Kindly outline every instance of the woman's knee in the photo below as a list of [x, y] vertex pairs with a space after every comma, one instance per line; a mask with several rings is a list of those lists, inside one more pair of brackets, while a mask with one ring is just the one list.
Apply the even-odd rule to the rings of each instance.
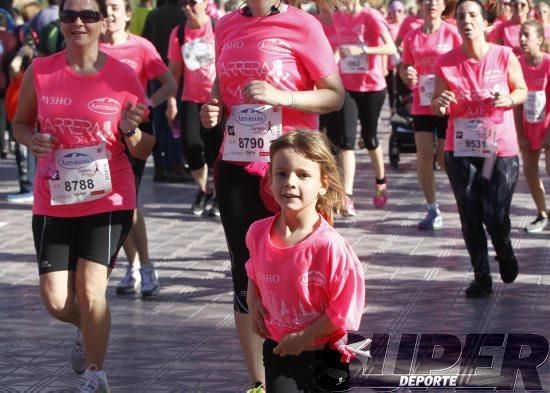
[[70, 320], [70, 318], [74, 301], [74, 293], [58, 293], [46, 290], [42, 290], [41, 296], [44, 304], [50, 315], [54, 316], [53, 317], [62, 321], [66, 321]]

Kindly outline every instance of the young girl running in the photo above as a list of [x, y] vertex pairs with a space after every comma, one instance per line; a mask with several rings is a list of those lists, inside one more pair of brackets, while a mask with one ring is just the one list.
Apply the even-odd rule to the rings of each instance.
[[537, 218], [525, 227], [525, 232], [536, 233], [543, 231], [548, 223], [548, 219], [544, 187], [539, 175], [539, 162], [541, 151], [545, 149], [546, 169], [550, 174], [550, 159], [549, 155], [550, 137], [548, 131], [550, 123], [550, 114], [547, 108], [547, 102], [550, 92], [550, 55], [541, 51], [544, 41], [544, 31], [542, 25], [533, 19], [523, 24], [520, 31], [520, 45], [524, 54], [519, 59], [528, 89], [528, 100], [523, 104], [522, 121], [517, 122], [518, 139], [521, 150], [524, 174], [528, 184], [537, 209]]
[[254, 333], [264, 338], [263, 355], [267, 392], [309, 392], [318, 391], [313, 382], [326, 366], [346, 371], [348, 366], [340, 361], [340, 355], [331, 345], [346, 335], [346, 330], [358, 330], [365, 301], [363, 269], [357, 257], [347, 242], [331, 225], [330, 212], [341, 207], [346, 197], [338, 173], [336, 162], [331, 153], [326, 137], [320, 133], [298, 131], [287, 134], [273, 142], [270, 147], [270, 169], [272, 192], [281, 210], [277, 215], [257, 221], [250, 226], [246, 239], [251, 258], [246, 264], [248, 279], [247, 300]]

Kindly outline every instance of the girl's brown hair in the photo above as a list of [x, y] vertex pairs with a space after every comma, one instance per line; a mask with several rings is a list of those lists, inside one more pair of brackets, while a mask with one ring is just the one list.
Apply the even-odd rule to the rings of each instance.
[[324, 195], [320, 195], [316, 205], [317, 211], [332, 225], [333, 221], [332, 216], [333, 211], [339, 212], [342, 208], [346, 198], [346, 196], [336, 160], [331, 152], [330, 143], [324, 134], [320, 132], [312, 131], [299, 130], [284, 135], [272, 142], [269, 153], [271, 161], [276, 153], [281, 150], [287, 148], [293, 149], [299, 154], [310, 160], [319, 163], [321, 175], [321, 180], [327, 184], [327, 190]]
[[525, 22], [520, 26], [522, 30], [527, 27], [532, 27], [534, 28], [538, 38], [542, 38], [542, 42], [540, 47], [541, 51], [548, 53], [548, 43], [545, 39], [544, 29], [541, 23], [538, 21], [534, 19], [530, 19]]

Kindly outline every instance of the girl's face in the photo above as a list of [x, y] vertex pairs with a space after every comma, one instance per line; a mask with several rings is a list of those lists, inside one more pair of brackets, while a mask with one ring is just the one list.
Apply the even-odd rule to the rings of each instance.
[[61, 31], [66, 40], [68, 47], [75, 45], [81, 47], [89, 46], [98, 43], [99, 36], [105, 27], [105, 21], [99, 10], [98, 4], [93, 0], [68, 0], [64, 5], [64, 7], [60, 14], [60, 22]]
[[126, 12], [125, 4], [125, 0], [108, 0], [106, 1], [108, 13], [107, 24], [107, 30], [111, 33], [113, 33], [121, 31], [125, 31], [127, 22], [129, 22], [131, 18], [131, 14]]
[[456, 21], [459, 32], [464, 40], [472, 40], [484, 35], [487, 28], [487, 22], [484, 18], [480, 7], [476, 2], [470, 1], [466, 1], [458, 6], [456, 13]]
[[530, 7], [528, 1], [526, 0], [512, 0], [511, 2], [512, 8], [514, 15], [518, 15], [522, 17], [527, 17], [530, 11]]
[[548, 12], [549, 14], [550, 9], [549, 5], [543, 2], [540, 2], [536, 7], [535, 12], [535, 16], [536, 16], [538, 20], [543, 21], [548, 17]]
[[312, 214], [316, 214], [316, 204], [319, 196], [325, 194], [327, 185], [321, 178], [321, 169], [319, 163], [308, 159], [291, 148], [283, 148], [275, 153], [271, 163], [272, 187], [272, 191], [275, 199], [280, 206], [283, 212], [292, 212], [296, 213], [310, 211]]
[[422, 13], [425, 19], [435, 19], [440, 18], [445, 8], [445, 4], [444, 0], [423, 0], [421, 5], [422, 9]]
[[193, 19], [197, 19], [202, 16], [206, 13], [207, 1], [205, 0], [183, 0], [181, 4], [182, 4], [182, 8], [187, 18]]
[[537, 33], [536, 28], [532, 26], [523, 26], [520, 32], [520, 40], [519, 38], [521, 48], [524, 53], [535, 54], [540, 53], [540, 47], [543, 41], [543, 37], [540, 37]]

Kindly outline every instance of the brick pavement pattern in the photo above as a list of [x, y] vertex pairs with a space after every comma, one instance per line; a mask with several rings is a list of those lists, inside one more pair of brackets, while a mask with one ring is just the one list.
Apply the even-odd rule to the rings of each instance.
[[[478, 300], [464, 299], [464, 290], [473, 277], [461, 233], [455, 204], [446, 176], [440, 170], [436, 174], [438, 198], [444, 217], [444, 228], [435, 232], [417, 231], [417, 223], [425, 214], [424, 202], [415, 174], [413, 154], [405, 154], [398, 170], [388, 168], [389, 202], [384, 210], [375, 210], [371, 203], [374, 185], [373, 172], [364, 151], [358, 151], [355, 199], [359, 215], [353, 219], [337, 219], [336, 226], [352, 245], [363, 265], [366, 279], [367, 301], [360, 333], [368, 337], [374, 333], [449, 333], [464, 338], [466, 333], [537, 333], [549, 338], [550, 316], [550, 239], [548, 230], [538, 234], [526, 234], [522, 228], [534, 218], [535, 209], [524, 180], [519, 181], [512, 208], [512, 237], [520, 267], [520, 275], [513, 285], [503, 285], [498, 276], [498, 265], [493, 261], [494, 292], [490, 299]], [[124, 273], [125, 257], [122, 250], [108, 290], [112, 316], [112, 329], [105, 367], [113, 392], [243, 392], [248, 382], [233, 323], [230, 263], [222, 228], [219, 220], [192, 216], [189, 210], [196, 190], [191, 184], [161, 184], [152, 182], [152, 168], [148, 166], [143, 182], [140, 196], [147, 223], [151, 256], [158, 269], [162, 287], [160, 295], [144, 301], [138, 295], [121, 296], [115, 294], [114, 287]], [[72, 392], [80, 381], [72, 372], [68, 360], [75, 332], [69, 325], [55, 321], [43, 308], [38, 289], [38, 277], [32, 238], [30, 205], [13, 205], [5, 202], [5, 195], [17, 191], [15, 163], [12, 158], [0, 161], [0, 316], [0, 392]], [[540, 371], [546, 391], [550, 391], [550, 369], [547, 363]], [[388, 129], [382, 125], [384, 153], [387, 153]], [[382, 124], [388, 124], [386, 112]]]

